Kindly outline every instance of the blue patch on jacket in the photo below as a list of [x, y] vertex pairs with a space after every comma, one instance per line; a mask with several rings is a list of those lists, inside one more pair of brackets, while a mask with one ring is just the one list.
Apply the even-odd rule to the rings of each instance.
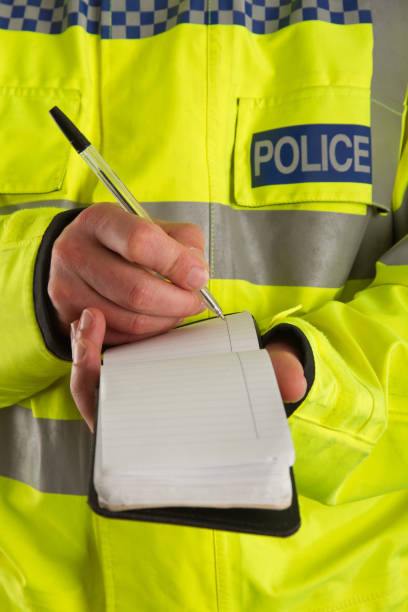
[[255, 133], [252, 138], [250, 158], [251, 162], [252, 187], [309, 182], [347, 182], [372, 183], [371, 167], [371, 147], [370, 128], [362, 125], [344, 124], [307, 124], [286, 127]]

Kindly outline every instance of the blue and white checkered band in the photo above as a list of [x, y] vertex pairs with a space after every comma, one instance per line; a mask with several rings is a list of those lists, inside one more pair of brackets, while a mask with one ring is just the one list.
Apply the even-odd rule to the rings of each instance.
[[244, 27], [256, 34], [268, 34], [301, 21], [317, 20], [337, 24], [371, 23], [371, 13], [369, 9], [369, 0], [0, 0], [0, 29], [19, 30], [51, 34], [59, 34], [71, 26], [76, 25], [83, 27], [88, 33], [100, 35], [103, 39], [134, 39], [150, 37], [171, 29], [179, 24], [186, 23], [205, 25], [235, 25]]

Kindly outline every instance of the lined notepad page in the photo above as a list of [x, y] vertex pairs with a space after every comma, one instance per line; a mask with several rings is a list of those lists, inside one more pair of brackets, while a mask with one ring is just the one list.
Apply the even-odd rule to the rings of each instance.
[[94, 480], [101, 502], [109, 506], [182, 503], [212, 504], [212, 500], [222, 504], [268, 504], [271, 500], [278, 505], [290, 503], [291, 489], [288, 466], [294, 463], [294, 451], [280, 394], [268, 353], [260, 349], [252, 317], [248, 312], [227, 317], [228, 325], [220, 319], [211, 319], [132, 346], [107, 351], [102, 369], [99, 398], [96, 455]]
[[104, 365], [115, 364], [129, 364], [144, 361], [171, 359], [186, 356], [233, 352], [260, 348], [252, 316], [249, 312], [244, 311], [233, 315], [229, 315], [225, 320], [214, 318], [171, 330], [167, 333], [131, 344], [109, 349], [104, 353]]
[[[103, 373], [101, 380], [99, 409], [102, 416], [102, 434], [103, 464], [125, 472], [130, 465], [145, 466], [222, 465], [242, 459], [242, 463], [270, 460], [282, 454], [290, 445], [290, 435], [281, 437], [282, 424], [286, 419], [283, 409], [271, 409], [282, 405], [268, 354], [264, 349], [249, 352], [199, 356], [133, 365], [113, 366]], [[279, 432], [277, 439], [274, 432]]]

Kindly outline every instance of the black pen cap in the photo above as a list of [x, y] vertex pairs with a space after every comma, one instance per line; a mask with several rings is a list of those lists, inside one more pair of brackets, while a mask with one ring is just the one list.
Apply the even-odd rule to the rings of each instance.
[[78, 129], [66, 115], [55, 105], [49, 112], [63, 133], [66, 137], [71, 143], [74, 147], [79, 154], [91, 144], [82, 133]]

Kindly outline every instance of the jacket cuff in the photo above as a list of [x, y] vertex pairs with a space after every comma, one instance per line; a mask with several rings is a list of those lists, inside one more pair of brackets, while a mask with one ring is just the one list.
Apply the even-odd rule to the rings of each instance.
[[297, 326], [285, 323], [277, 325], [262, 336], [261, 340], [263, 347], [273, 341], [282, 341], [288, 343], [297, 351], [304, 370], [304, 374], [307, 382], [307, 387], [305, 395], [299, 401], [290, 403], [288, 402], [284, 403], [287, 418], [304, 402], [313, 384], [315, 377], [315, 361], [312, 349], [306, 336]]
[[84, 208], [64, 211], [54, 217], [44, 234], [38, 251], [35, 263], [33, 287], [34, 307], [37, 322], [42, 334], [44, 342], [48, 350], [57, 357], [63, 360], [71, 361], [72, 357], [70, 340], [60, 329], [56, 312], [48, 294], [48, 284], [52, 249], [55, 241], [68, 224], [69, 225]]

